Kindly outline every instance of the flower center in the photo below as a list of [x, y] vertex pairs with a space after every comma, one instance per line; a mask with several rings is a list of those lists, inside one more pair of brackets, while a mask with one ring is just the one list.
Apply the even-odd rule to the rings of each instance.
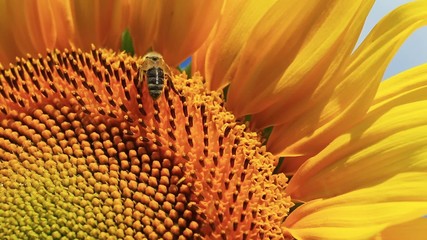
[[184, 74], [165, 79], [165, 85], [158, 98], [152, 98], [146, 82], [139, 83], [141, 59], [94, 48], [89, 54], [78, 50], [52, 51], [45, 57], [21, 59], [7, 69], [0, 67], [0, 190], [0, 217], [5, 236], [44, 238], [51, 236], [55, 238], [102, 239], [112, 237], [131, 239], [234, 239], [283, 238], [284, 228], [282, 224], [292, 204], [284, 191], [287, 180], [283, 174], [272, 174], [277, 159], [262, 146], [257, 135], [246, 130], [244, 125], [236, 122], [234, 116], [225, 110], [219, 93], [206, 91], [199, 74], [188, 80]]

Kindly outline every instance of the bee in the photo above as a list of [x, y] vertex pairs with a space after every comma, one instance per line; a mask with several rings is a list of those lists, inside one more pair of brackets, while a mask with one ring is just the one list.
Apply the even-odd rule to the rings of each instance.
[[143, 57], [143, 61], [141, 66], [140, 66], [139, 70], [138, 87], [142, 84], [145, 78], [147, 79], [147, 84], [149, 93], [153, 100], [157, 100], [161, 95], [164, 89], [167, 80], [166, 77], [170, 80], [172, 75], [170, 68], [165, 62], [161, 54], [154, 52], [149, 52]]

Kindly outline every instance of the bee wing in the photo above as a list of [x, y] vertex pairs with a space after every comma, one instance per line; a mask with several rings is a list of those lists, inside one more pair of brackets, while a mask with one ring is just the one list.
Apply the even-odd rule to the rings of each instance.
[[143, 82], [145, 77], [144, 78], [145, 73], [144, 75], [144, 70], [142, 66], [141, 66], [138, 68], [137, 75], [134, 79], [134, 82], [135, 86], [139, 87]]
[[167, 64], [163, 62], [162, 67], [164, 71], [164, 74], [168, 76], [168, 80], [169, 79], [173, 78], [172, 70], [171, 69]]

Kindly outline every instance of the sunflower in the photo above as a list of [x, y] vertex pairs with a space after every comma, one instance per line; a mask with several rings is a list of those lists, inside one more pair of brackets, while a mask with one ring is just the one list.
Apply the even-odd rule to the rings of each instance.
[[[349, 1], [307, 2], [289, 1], [167, 1], [49, 1], [1, 1], [0, 6], [2, 51], [0, 57], [0, 237], [8, 239], [367, 239], [424, 239], [427, 213], [427, 64], [421, 65], [381, 82], [385, 69], [398, 48], [413, 31], [427, 23], [427, 1], [418, 1], [402, 5], [381, 20], [359, 47], [354, 48], [365, 19], [374, 1]], [[173, 68], [191, 55], [191, 71], [179, 72]], [[142, 58], [150, 49], [161, 53]]]

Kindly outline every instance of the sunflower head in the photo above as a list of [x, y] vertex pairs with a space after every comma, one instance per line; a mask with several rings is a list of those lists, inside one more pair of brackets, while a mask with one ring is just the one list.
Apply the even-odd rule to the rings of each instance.
[[[399, 47], [414, 30], [427, 24], [427, 2], [419, 0], [403, 5], [384, 17], [357, 48], [357, 40], [374, 0], [316, 2], [300, 0], [276, 1], [128, 1], [99, 1], [20, 1], [0, 1], [0, 45], [5, 46], [0, 53], [0, 142], [0, 238], [29, 239], [354, 239], [423, 238], [427, 205], [427, 160], [426, 64], [409, 70], [386, 81], [381, 81], [385, 69]], [[181, 74], [173, 68], [190, 55], [190, 71]], [[149, 48], [157, 50], [142, 57]], [[293, 177], [289, 182], [283, 172]], [[124, 49], [131, 53], [117, 53]]]
[[[20, 59], [0, 74], [2, 101], [0, 135], [2, 175], [2, 187], [6, 194], [1, 203], [8, 216], [7, 223], [14, 234], [50, 234], [57, 236], [102, 238], [109, 236], [157, 239], [200, 238], [205, 237], [243, 239], [260, 238], [283, 235], [281, 224], [292, 204], [284, 191], [287, 179], [283, 174], [272, 175], [277, 159], [263, 147], [257, 134], [247, 131], [246, 126], [236, 121], [234, 116], [225, 110], [220, 92], [206, 91], [201, 77], [196, 74], [190, 80], [184, 75], [158, 75], [167, 66], [159, 54], [146, 56], [142, 59], [94, 48], [89, 54], [80, 50], [50, 51], [46, 57]], [[156, 76], [150, 75], [152, 68], [163, 83], [156, 99], [152, 92]], [[23, 227], [16, 224], [21, 219], [37, 219]], [[45, 222], [43, 231], [36, 231], [41, 220]], [[27, 208], [24, 202], [33, 202], [37, 207]]]

